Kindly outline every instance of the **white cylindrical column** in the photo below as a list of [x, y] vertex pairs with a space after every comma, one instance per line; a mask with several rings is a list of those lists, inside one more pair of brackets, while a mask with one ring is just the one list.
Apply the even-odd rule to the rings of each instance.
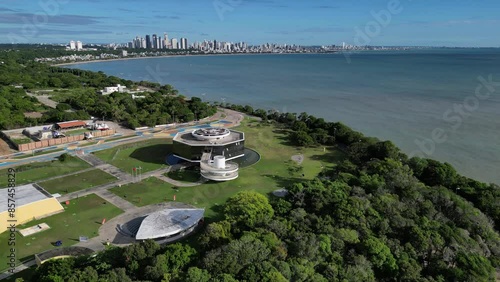
[[226, 161], [224, 156], [215, 156], [214, 159], [214, 166], [218, 169], [224, 169], [226, 165]]

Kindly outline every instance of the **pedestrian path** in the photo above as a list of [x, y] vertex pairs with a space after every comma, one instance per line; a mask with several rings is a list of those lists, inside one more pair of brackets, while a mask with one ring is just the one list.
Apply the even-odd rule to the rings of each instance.
[[84, 161], [95, 167], [106, 164], [106, 163], [94, 155], [92, 154], [77, 154], [77, 158], [78, 157]]
[[107, 201], [126, 212], [135, 208], [137, 208], [133, 204], [127, 201], [113, 193], [108, 190], [100, 190], [95, 192], [95, 194]]

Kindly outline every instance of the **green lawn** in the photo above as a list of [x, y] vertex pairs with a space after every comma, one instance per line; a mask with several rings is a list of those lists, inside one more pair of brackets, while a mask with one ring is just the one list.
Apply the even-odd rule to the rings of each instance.
[[33, 142], [35, 142], [31, 139], [26, 137], [27, 138], [20, 138], [16, 139], [12, 138], [11, 139], [12, 142], [19, 145], [23, 144], [27, 144]]
[[[146, 179], [140, 183], [114, 188], [110, 190], [119, 196], [127, 199], [136, 205], [141, 206], [167, 201], [172, 201], [175, 194], [178, 201], [206, 208], [206, 217], [217, 217], [217, 206], [223, 204], [229, 197], [242, 190], [253, 190], [266, 194], [280, 188], [285, 187], [292, 183], [314, 178], [328, 162], [329, 166], [345, 157], [342, 152], [328, 147], [304, 148], [298, 148], [287, 144], [286, 133], [272, 125], [263, 125], [259, 122], [252, 121], [247, 118], [237, 130], [246, 132], [246, 146], [257, 150], [261, 156], [261, 160], [255, 165], [240, 169], [239, 178], [233, 181], [219, 183], [215, 182], [208, 182], [202, 185], [194, 187], [181, 187], [176, 191], [173, 186], [155, 178]], [[291, 156], [303, 153], [304, 157], [302, 172], [291, 174], [289, 171]]]
[[86, 132], [91, 132], [91, 131], [85, 128], [81, 128], [83, 129], [79, 129], [71, 130], [63, 132], [66, 136], [80, 135]]
[[41, 186], [51, 194], [57, 193], [61, 194], [65, 194], [86, 189], [91, 188], [95, 186], [106, 184], [117, 180], [115, 177], [98, 169], [92, 170], [64, 177], [46, 181], [37, 183]]
[[200, 180], [201, 176], [199, 170], [187, 169], [184, 169], [180, 170], [176, 170], [165, 174], [165, 176], [169, 177], [175, 180], [182, 182], [196, 182]]
[[119, 187], [115, 187], [109, 190], [115, 194], [121, 197], [137, 206], [144, 206], [163, 202], [172, 200], [173, 194], [175, 193], [171, 193], [173, 190], [171, 185], [155, 177], [151, 177], [145, 179], [138, 183], [134, 183], [126, 185]]
[[[51, 244], [58, 240], [62, 240], [63, 246], [70, 246], [78, 243], [80, 236], [94, 237], [98, 235], [98, 230], [104, 217], [109, 220], [123, 212], [123, 211], [94, 194], [76, 199], [71, 200], [69, 205], [63, 204], [65, 211], [61, 213], [42, 219], [30, 222], [24, 225], [18, 226], [18, 229], [30, 227], [41, 223], [45, 223], [49, 225], [50, 229], [31, 236], [23, 237], [17, 232], [16, 243], [17, 259], [23, 261], [30, 258], [34, 254], [42, 252], [49, 249], [56, 248]], [[5, 243], [10, 234], [7, 231], [0, 234], [0, 242]], [[3, 254], [0, 258], [0, 269], [5, 269], [7, 258]]]
[[[22, 185], [39, 181], [56, 176], [79, 171], [90, 167], [90, 165], [83, 161], [73, 156], [68, 156], [64, 162], [60, 162], [59, 160], [55, 159], [49, 162], [34, 163], [23, 165], [16, 167], [16, 185]], [[2, 169], [0, 172], [0, 187], [2, 188], [7, 187], [7, 179], [8, 169]]]
[[104, 161], [121, 169], [126, 172], [132, 173], [132, 167], [141, 167], [143, 173], [159, 169], [167, 166], [166, 161], [167, 155], [171, 152], [172, 140], [170, 139], [160, 138], [162, 139], [151, 139], [146, 141], [126, 144], [109, 149], [93, 153], [98, 157]]

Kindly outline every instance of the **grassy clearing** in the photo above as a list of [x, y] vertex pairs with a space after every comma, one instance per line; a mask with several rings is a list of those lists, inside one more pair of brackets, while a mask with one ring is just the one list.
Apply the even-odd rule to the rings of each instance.
[[[70, 246], [79, 242], [79, 236], [83, 235], [90, 238], [98, 235], [98, 230], [101, 225], [102, 218], [111, 219], [122, 213], [123, 211], [94, 194], [72, 200], [69, 205], [63, 204], [65, 211], [61, 213], [42, 219], [30, 222], [17, 227], [20, 229], [30, 227], [41, 223], [45, 223], [49, 225], [50, 229], [27, 237], [23, 237], [17, 233], [16, 243], [17, 259], [23, 261], [30, 258], [35, 254], [54, 248], [53, 243], [58, 240], [62, 240], [63, 246]], [[4, 232], [0, 234], [0, 242], [6, 242], [10, 232]], [[0, 263], [3, 269], [7, 264], [7, 256], [0, 256]]]
[[172, 200], [173, 194], [171, 190], [172, 185], [169, 184], [155, 177], [150, 177], [138, 183], [134, 183], [123, 186], [110, 189], [110, 191], [137, 206], [144, 206], [152, 204], [155, 204]]
[[[229, 197], [242, 190], [254, 190], [263, 194], [267, 194], [277, 189], [285, 187], [293, 183], [311, 179], [315, 177], [323, 168], [332, 166], [344, 158], [344, 154], [340, 151], [330, 147], [300, 148], [289, 145], [286, 136], [286, 132], [272, 125], [265, 125], [247, 118], [238, 129], [246, 133], [246, 146], [257, 150], [261, 155], [261, 160], [256, 164], [250, 167], [240, 169], [239, 178], [233, 181], [220, 183], [214, 182], [208, 182], [202, 185], [194, 187], [175, 187], [155, 178], [150, 178], [139, 183], [120, 187], [112, 190], [117, 195], [125, 198], [135, 204], [142, 206], [172, 200], [175, 194], [178, 201], [206, 208], [206, 216], [214, 218], [218, 216], [217, 207], [225, 202]], [[291, 156], [304, 154], [301, 172], [290, 172], [291, 163]]]
[[63, 132], [66, 136], [82, 135], [82, 134], [87, 132], [91, 132], [90, 130], [83, 128], [81, 129], [79, 129], [71, 130]]
[[25, 137], [27, 138], [20, 138], [16, 139], [12, 138], [11, 139], [12, 142], [19, 145], [24, 144], [26, 144], [34, 142], [32, 139]]
[[55, 179], [38, 183], [41, 186], [51, 194], [58, 193], [62, 195], [65, 194], [82, 190], [105, 184], [118, 180], [113, 176], [98, 169], [92, 170]]
[[[52, 161], [48, 162], [35, 163], [27, 164], [16, 167], [16, 184], [19, 185], [36, 182], [60, 175], [71, 173], [90, 168], [90, 165], [83, 161], [73, 156], [68, 156], [66, 160], [62, 162], [56, 159]], [[8, 169], [2, 169], [0, 172], [0, 187], [7, 187], [7, 179]]]
[[166, 157], [171, 152], [172, 140], [163, 138], [159, 139], [151, 139], [146, 141], [127, 144], [101, 151], [93, 153], [102, 160], [123, 170], [123, 171], [131, 173], [132, 167], [141, 167], [143, 173], [166, 167]]

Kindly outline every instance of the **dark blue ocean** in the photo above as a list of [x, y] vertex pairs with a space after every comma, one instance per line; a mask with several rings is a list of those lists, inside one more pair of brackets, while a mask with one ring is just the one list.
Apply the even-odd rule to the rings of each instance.
[[331, 54], [254, 55], [196, 56], [127, 60], [74, 65], [70, 67], [102, 72], [132, 80], [148, 80], [171, 84], [186, 96], [198, 96], [207, 100], [251, 105], [255, 108], [273, 109], [298, 113], [304, 112], [333, 121], [341, 121], [366, 135], [391, 140], [407, 153], [449, 162], [465, 175], [487, 182], [500, 183], [500, 49], [429, 49], [423, 50], [392, 52], [364, 52], [345, 55], [340, 53]]

